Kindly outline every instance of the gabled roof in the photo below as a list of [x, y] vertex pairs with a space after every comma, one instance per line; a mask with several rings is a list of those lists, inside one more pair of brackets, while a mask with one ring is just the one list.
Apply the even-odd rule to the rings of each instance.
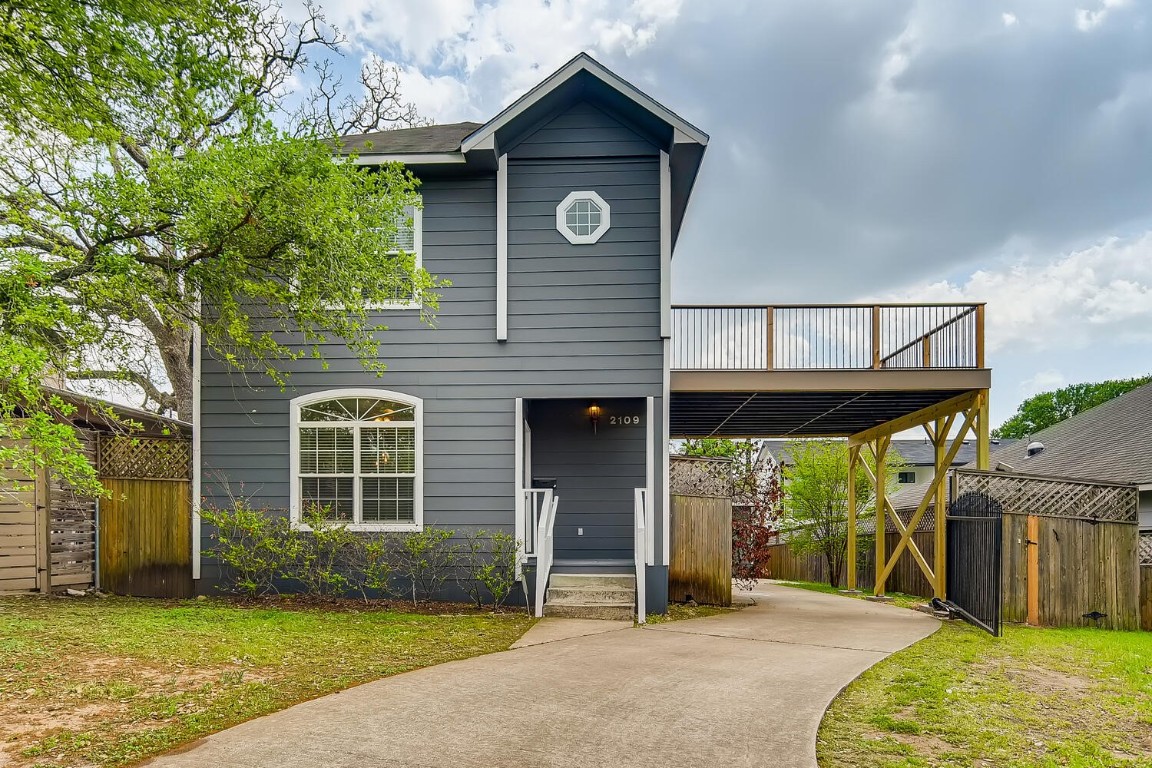
[[342, 139], [338, 152], [345, 154], [355, 153], [364, 154], [383, 154], [388, 155], [409, 154], [451, 153], [460, 151], [462, 141], [483, 125], [472, 121], [446, 124], [387, 130], [347, 136]]
[[[1019, 473], [1152, 486], [1152, 384], [1147, 384], [1036, 433], [1029, 438], [992, 452], [989, 465], [994, 469], [1002, 464]], [[1044, 444], [1044, 450], [1031, 457], [1027, 457], [1027, 447], [1032, 441]]]
[[487, 145], [500, 131], [544, 101], [550, 96], [585, 73], [606, 85], [632, 103], [665, 123], [681, 135], [683, 141], [704, 145], [708, 143], [709, 136], [606, 68], [583, 51], [534, 88], [519, 98], [467, 138], [462, 145], [463, 151], [467, 152]]

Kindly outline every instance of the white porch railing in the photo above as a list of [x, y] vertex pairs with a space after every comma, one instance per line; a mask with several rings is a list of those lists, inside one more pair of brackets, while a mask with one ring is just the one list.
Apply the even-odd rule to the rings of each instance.
[[652, 508], [650, 496], [647, 488], [634, 488], [634, 517], [635, 521], [634, 550], [637, 620], [641, 624], [646, 623], [646, 567], [653, 563], [654, 538], [653, 533]]
[[530, 528], [534, 539], [531, 554], [526, 553], [526, 557], [535, 557], [536, 563], [535, 611], [536, 617], [542, 617], [544, 603], [550, 571], [553, 564], [554, 538], [554, 526], [559, 500], [551, 489], [531, 489], [528, 494], [539, 494], [540, 500], [539, 507], [535, 503], [535, 497], [530, 495], [528, 512], [536, 526]]

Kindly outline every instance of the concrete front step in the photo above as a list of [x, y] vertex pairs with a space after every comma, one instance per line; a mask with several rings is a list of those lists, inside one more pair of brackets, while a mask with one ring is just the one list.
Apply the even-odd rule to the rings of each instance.
[[558, 573], [554, 572], [550, 574], [549, 583], [550, 587], [574, 587], [583, 588], [604, 587], [623, 588], [635, 591], [635, 576], [628, 574], [594, 574]]
[[558, 586], [550, 586], [546, 594], [546, 603], [611, 603], [632, 604], [635, 599], [635, 589], [605, 586], [576, 587]]
[[546, 603], [544, 607], [544, 616], [549, 617], [606, 620], [633, 620], [635, 615], [634, 607], [630, 605], [607, 604], [597, 605], [551, 604]]
[[620, 574], [553, 573], [550, 577], [544, 608], [545, 616], [572, 618], [587, 618], [609, 620], [626, 620], [634, 618], [636, 593], [635, 576]]

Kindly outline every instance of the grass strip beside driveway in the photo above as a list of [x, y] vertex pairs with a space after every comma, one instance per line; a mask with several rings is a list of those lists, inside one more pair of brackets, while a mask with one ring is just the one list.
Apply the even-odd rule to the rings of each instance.
[[128, 764], [257, 716], [360, 683], [422, 667], [507, 649], [533, 622], [525, 613], [440, 615], [398, 613], [381, 610], [329, 610], [237, 606], [224, 600], [169, 602], [121, 598], [83, 599], [22, 597], [0, 599], [0, 765], [23, 766], [115, 766]]
[[1152, 634], [1089, 629], [1037, 629], [1008, 625], [1002, 638], [995, 638], [966, 624], [950, 621], [933, 635], [868, 670], [836, 699], [821, 724], [817, 748], [821, 768], [907, 768], [927, 766], [985, 766], [989, 768], [1036, 766], [1106, 767], [1152, 765]]

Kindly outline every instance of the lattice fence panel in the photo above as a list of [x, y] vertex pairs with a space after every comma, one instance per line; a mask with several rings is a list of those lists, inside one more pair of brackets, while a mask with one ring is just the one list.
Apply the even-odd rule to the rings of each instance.
[[734, 472], [732, 462], [726, 459], [696, 457], [672, 456], [670, 463], [670, 493], [675, 495], [721, 497], [729, 497], [733, 495], [734, 481]]
[[176, 479], [188, 479], [191, 474], [191, 444], [188, 440], [177, 438], [137, 438], [116, 436], [102, 439], [100, 443], [98, 475], [103, 478]]
[[1146, 533], [1140, 536], [1138, 544], [1138, 561], [1141, 566], [1152, 566], [1152, 534]]
[[1136, 487], [995, 472], [981, 472], [969, 470], [957, 470], [959, 494], [974, 492], [987, 494], [1002, 504], [1006, 513], [1092, 520], [1101, 522], [1136, 523], [1139, 493]]

